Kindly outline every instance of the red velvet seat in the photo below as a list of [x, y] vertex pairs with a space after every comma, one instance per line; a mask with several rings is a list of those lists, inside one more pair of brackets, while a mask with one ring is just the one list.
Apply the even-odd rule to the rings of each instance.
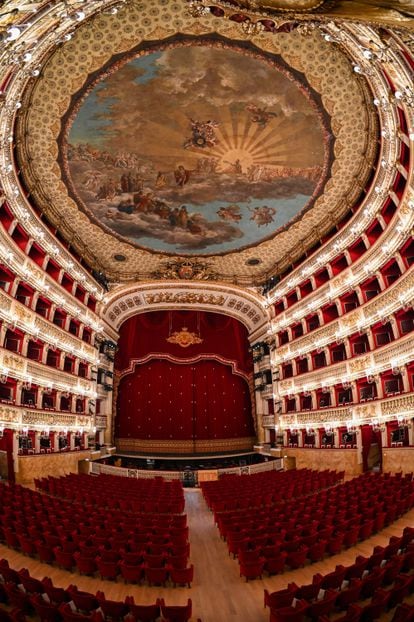
[[144, 563], [147, 567], [156, 568], [164, 567], [168, 554], [165, 553], [157, 555], [147, 554], [144, 555]]
[[334, 590], [328, 589], [325, 593], [323, 599], [315, 601], [310, 604], [307, 612], [307, 616], [311, 618], [311, 620], [318, 620], [319, 616], [325, 615], [329, 615], [333, 610], [335, 606], [338, 593]]
[[98, 557], [96, 560], [96, 563], [101, 579], [116, 580], [116, 579], [120, 572], [119, 566], [118, 562], [110, 561], [105, 561]]
[[317, 542], [313, 545], [309, 547], [307, 557], [311, 562], [315, 562], [319, 561], [323, 559], [325, 555], [327, 545], [327, 541], [323, 540]]
[[285, 567], [286, 561], [288, 554], [285, 552], [281, 552], [279, 555], [273, 558], [265, 558], [264, 568], [269, 575], [272, 575], [282, 573]]
[[398, 575], [395, 580], [394, 584], [390, 591], [390, 599], [388, 603], [388, 608], [393, 608], [400, 603], [407, 597], [410, 592], [413, 581], [413, 577], [410, 575]]
[[48, 545], [39, 540], [35, 542], [36, 551], [40, 561], [51, 564], [55, 561], [55, 556], [52, 548]]
[[48, 577], [41, 579], [44, 586], [44, 593], [46, 593], [49, 599], [52, 604], [59, 605], [65, 602], [70, 602], [71, 598], [70, 594], [64, 589], [59, 587], [54, 587], [52, 580]]
[[299, 588], [295, 583], [289, 583], [287, 588], [277, 591], [269, 593], [267, 589], [264, 590], [264, 607], [274, 608], [275, 609], [284, 607], [291, 606], [293, 599], [296, 598], [296, 595]]
[[31, 597], [31, 602], [34, 609], [36, 613], [39, 617], [42, 622], [61, 622], [62, 617], [57, 606], [53, 604], [47, 603], [44, 599], [40, 594], [33, 594]]
[[383, 586], [387, 586], [393, 583], [400, 572], [404, 561], [403, 556], [399, 555], [396, 555], [386, 563], [383, 567], [384, 569]]
[[358, 536], [359, 541], [360, 540], [364, 540], [369, 538], [373, 534], [374, 526], [374, 520], [367, 520], [360, 526]]
[[130, 552], [124, 551], [126, 552], [121, 552], [121, 558], [123, 562], [127, 565], [134, 566], [141, 564], [143, 561], [143, 556], [142, 552]]
[[385, 522], [386, 517], [386, 513], [384, 512], [378, 512], [374, 517], [373, 529], [373, 533], [377, 533], [379, 531], [383, 529]]
[[131, 565], [124, 563], [122, 560], [119, 564], [120, 571], [125, 583], [140, 583], [142, 579], [144, 574], [143, 569], [141, 565]]
[[304, 618], [309, 606], [306, 601], [297, 601], [294, 607], [284, 607], [275, 609], [271, 608], [270, 614], [270, 618], [269, 622], [302, 622]]
[[124, 618], [129, 611], [129, 607], [126, 603], [119, 601], [115, 601], [106, 599], [104, 592], [98, 590], [96, 597], [99, 603], [100, 608], [105, 618], [105, 620], [120, 621]]
[[17, 535], [17, 536], [22, 553], [23, 553], [33, 558], [36, 554], [36, 549], [35, 545], [33, 541], [30, 537], [20, 534]]
[[149, 605], [135, 604], [132, 597], [127, 597], [128, 599], [129, 613], [133, 618], [136, 622], [155, 622], [160, 616], [160, 602], [159, 600], [154, 604]]
[[68, 603], [64, 603], [59, 607], [59, 611], [62, 617], [64, 622], [103, 622], [103, 617], [101, 613], [95, 611], [88, 615], [77, 613], [73, 611]]
[[385, 570], [380, 568], [374, 568], [371, 573], [362, 579], [361, 594], [361, 599], [372, 597], [374, 593], [382, 584], [383, 579]]
[[388, 606], [391, 594], [389, 591], [379, 588], [375, 592], [370, 603], [363, 607], [361, 615], [361, 622], [371, 622], [381, 616], [381, 615], [385, 610]]
[[261, 551], [261, 555], [266, 559], [270, 558], [274, 558], [280, 555], [280, 546], [278, 545], [272, 544], [274, 545], [268, 545], [263, 547]]
[[343, 543], [346, 548], [348, 548], [357, 544], [359, 535], [359, 527], [357, 526], [352, 528], [345, 532], [344, 539]]
[[67, 590], [71, 597], [74, 604], [76, 608], [79, 612], [88, 614], [94, 611], [99, 607], [99, 603], [95, 595], [86, 591], [78, 590], [77, 586], [71, 584]]
[[57, 565], [62, 568], [71, 571], [76, 564], [72, 553], [63, 551], [61, 547], [54, 547], [53, 551]]
[[356, 557], [355, 563], [350, 566], [346, 568], [345, 579], [349, 580], [353, 578], [361, 578], [363, 573], [366, 569], [369, 562], [369, 558], [364, 557], [360, 555]]
[[1, 566], [0, 569], [0, 575], [3, 579], [5, 583], [12, 583], [16, 585], [20, 584], [20, 578], [17, 571], [7, 566]]
[[262, 574], [264, 569], [264, 559], [259, 557], [259, 560], [251, 562], [244, 563], [240, 563], [240, 576], [244, 576], [246, 579], [246, 583], [250, 579], [262, 578]]
[[347, 570], [343, 565], [336, 565], [335, 570], [325, 575], [324, 576], [320, 575], [321, 579], [321, 589], [339, 589], [344, 581]]
[[8, 547], [15, 549], [19, 549], [20, 547], [20, 543], [17, 534], [10, 528], [4, 527], [3, 530], [4, 532], [5, 542]]
[[354, 602], [358, 601], [361, 590], [362, 582], [360, 579], [352, 579], [347, 589], [345, 589], [339, 592], [336, 601], [336, 607], [340, 609], [346, 609]]
[[145, 575], [147, 581], [149, 585], [162, 585], [164, 586], [168, 579], [169, 573], [167, 567], [156, 568], [144, 567]]
[[[339, 618], [335, 618], [335, 622], [359, 622], [361, 618], [362, 610], [359, 606], [355, 605], [350, 605], [345, 615]], [[331, 622], [331, 618], [325, 615], [319, 616], [318, 622]]]
[[166, 606], [164, 599], [160, 599], [160, 605], [161, 613], [163, 617], [170, 622], [187, 622], [191, 618], [192, 612], [192, 600], [188, 598], [187, 604], [183, 606]]
[[91, 575], [93, 576], [97, 570], [97, 565], [95, 559], [81, 555], [79, 552], [75, 552], [74, 555], [75, 563], [80, 574]]
[[178, 556], [171, 556], [168, 558], [168, 562], [169, 566], [173, 568], [182, 569], [187, 567], [188, 558], [187, 555], [182, 555]]
[[186, 585], [190, 588], [193, 580], [194, 574], [194, 567], [195, 566], [191, 565], [187, 568], [182, 569], [172, 568], [169, 569], [171, 581], [173, 582], [174, 586], [179, 585]]
[[305, 565], [307, 557], [308, 551], [308, 547], [303, 547], [303, 548], [289, 553], [286, 559], [286, 564], [292, 569], [296, 569]]
[[20, 581], [24, 588], [27, 593], [32, 594], [36, 594], [36, 593], [40, 594], [44, 593], [44, 587], [43, 583], [39, 580], [35, 578], [31, 577], [29, 571], [24, 568], [17, 572], [19, 573]]
[[17, 608], [26, 614], [31, 614], [33, 610], [33, 607], [30, 599], [30, 595], [25, 592], [16, 585], [12, 583], [5, 583], [4, 586], [7, 596], [8, 601], [11, 606]]

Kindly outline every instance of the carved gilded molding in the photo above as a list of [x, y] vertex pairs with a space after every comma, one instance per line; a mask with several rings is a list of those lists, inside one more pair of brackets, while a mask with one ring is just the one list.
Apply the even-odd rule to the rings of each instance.
[[72, 374], [45, 365], [26, 358], [0, 347], [0, 365], [2, 369], [7, 369], [9, 375], [23, 381], [30, 379], [36, 384], [42, 387], [48, 387], [51, 383], [57, 390], [68, 391], [75, 394], [83, 393], [86, 396], [92, 396], [95, 389], [95, 384], [93, 381], [77, 377]]
[[376, 422], [382, 423], [388, 421], [395, 420], [398, 415], [402, 415], [410, 419], [414, 417], [414, 392], [396, 397], [379, 400], [367, 403], [329, 409], [300, 412], [293, 414], [283, 414], [279, 416], [278, 421], [280, 426], [284, 429], [291, 427], [296, 427], [303, 428], [312, 424], [317, 425], [329, 424], [336, 428], [339, 424], [344, 425], [351, 423], [356, 426], [367, 423]]
[[[76, 297], [71, 294], [44, 271], [40, 269], [36, 263], [15, 244], [6, 230], [0, 229], [0, 239], [3, 245], [0, 245], [0, 256], [21, 279], [31, 285], [37, 290], [44, 290], [49, 292], [49, 296], [53, 298], [59, 297], [59, 305], [72, 315], [79, 315], [79, 318], [84, 324], [92, 327], [97, 324], [99, 316], [81, 303]], [[17, 211], [15, 219], [22, 221], [22, 225], [27, 229], [27, 219], [22, 220]], [[89, 283], [82, 278], [78, 280], [86, 290]], [[54, 247], [59, 243], [49, 232], [50, 239], [53, 243]], [[89, 292], [96, 296], [99, 292], [97, 286], [93, 286], [93, 291]], [[58, 261], [59, 254], [53, 254], [54, 261]], [[69, 265], [74, 265], [72, 258], [66, 262]], [[66, 270], [71, 274], [71, 270], [66, 266]], [[83, 270], [79, 264], [76, 269]], [[79, 274], [73, 275], [74, 281]]]
[[16, 300], [0, 289], [0, 316], [9, 324], [21, 327], [28, 334], [39, 338], [47, 344], [52, 345], [58, 344], [59, 349], [69, 353], [73, 353], [80, 358], [84, 358], [90, 362], [95, 363], [97, 358], [97, 352], [95, 348], [60, 328], [51, 322], [41, 317], [34, 311]]
[[[400, 278], [396, 283], [370, 301], [358, 308], [326, 325], [314, 330], [309, 334], [294, 340], [289, 344], [277, 349], [274, 355], [274, 363], [279, 364], [300, 354], [309, 352], [318, 347], [330, 344], [333, 338], [339, 337], [344, 338], [383, 319], [401, 308], [404, 300], [414, 302], [414, 267], [412, 266]], [[307, 314], [304, 311], [303, 316]]]
[[[77, 92], [87, 77], [100, 69], [113, 53], [125, 53], [140, 42], [168, 38], [178, 33], [191, 36], [217, 34], [227, 39], [250, 40], [236, 22], [209, 17], [197, 22], [188, 13], [188, 4], [177, 5], [167, 0], [149, 5], [129, 4], [122, 8], [124, 20], [105, 14], [96, 18], [102, 36], [100, 40], [90, 37], [90, 26], [95, 22], [92, 17], [79, 26], [74, 37], [49, 58], [44, 81], [38, 85], [35, 80], [28, 113], [29, 94], [24, 100], [20, 115], [22, 136], [28, 131], [31, 137], [30, 146], [22, 139], [20, 151], [27, 183], [33, 190], [32, 194], [59, 229], [86, 258], [98, 263], [114, 281], [151, 278], [151, 274], [162, 272], [166, 256], [135, 248], [105, 233], [80, 212], [69, 197], [56, 164], [56, 140], [62, 117], [70, 102], [71, 93]], [[331, 117], [337, 141], [333, 174], [316, 206], [297, 223], [281, 234], [256, 246], [255, 253], [261, 262], [255, 268], [245, 262], [252, 257], [249, 250], [208, 257], [209, 268], [225, 281], [235, 281], [248, 284], [263, 280], [281, 258], [292, 260], [292, 252], [300, 253], [333, 225], [332, 221], [340, 218], [349, 209], [342, 196], [355, 201], [360, 191], [354, 180], [366, 180], [373, 160], [376, 128], [375, 116], [368, 113], [364, 107], [372, 98], [365, 84], [354, 75], [351, 64], [338, 48], [326, 43], [318, 31], [305, 38], [294, 29], [282, 34], [263, 33], [252, 42], [266, 53], [279, 55], [295, 69], [305, 75], [309, 83], [321, 96], [323, 105]], [[112, 259], [121, 252], [126, 258], [121, 265]], [[329, 206], [332, 218], [325, 217]], [[37, 152], [33, 159], [30, 152]]]
[[28, 410], [24, 408], [15, 407], [11, 407], [0, 404], [0, 426], [6, 427], [12, 425], [12, 427], [27, 426], [65, 427], [72, 430], [83, 428], [86, 430], [92, 430], [95, 424], [93, 416], [69, 414], [54, 412]]
[[269, 310], [265, 306], [263, 299], [254, 292], [235, 287], [205, 283], [201, 285], [195, 282], [183, 284], [172, 282], [167, 282], [162, 284], [154, 284], [127, 286], [116, 290], [106, 297], [102, 315], [111, 327], [117, 330], [126, 319], [134, 315], [156, 309], [175, 308], [189, 308], [224, 313], [237, 319], [247, 326], [250, 334], [261, 328], [266, 329], [270, 318]]

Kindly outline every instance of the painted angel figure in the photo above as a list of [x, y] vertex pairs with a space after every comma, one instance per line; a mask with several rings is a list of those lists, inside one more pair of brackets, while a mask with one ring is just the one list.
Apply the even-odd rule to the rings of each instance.
[[265, 108], [260, 108], [254, 104], [250, 104], [246, 106], [246, 110], [250, 113], [250, 120], [252, 123], [256, 123], [260, 126], [264, 128], [272, 117], [278, 117], [277, 113], [269, 111]]

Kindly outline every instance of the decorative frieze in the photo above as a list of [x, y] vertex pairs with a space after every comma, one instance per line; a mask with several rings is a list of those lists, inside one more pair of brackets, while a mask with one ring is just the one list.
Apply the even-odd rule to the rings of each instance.
[[383, 416], [395, 415], [402, 414], [412, 413], [412, 416], [414, 416], [414, 394], [409, 394], [381, 402], [381, 411]]
[[[300, 412], [293, 414], [280, 415], [279, 422], [282, 428], [297, 427], [305, 427], [308, 425], [323, 425], [327, 423], [337, 426], [339, 424], [345, 425], [351, 422], [356, 426], [365, 423], [379, 422], [384, 423], [389, 420], [393, 420], [399, 415], [403, 415], [408, 418], [414, 418], [414, 393], [387, 399], [374, 401], [367, 403], [329, 409]], [[263, 426], [267, 425], [266, 420], [266, 416], [263, 416]]]
[[267, 326], [270, 319], [270, 311], [265, 308], [264, 300], [254, 293], [244, 291], [236, 287], [213, 285], [207, 282], [201, 287], [199, 283], [178, 284], [166, 283], [162, 288], [146, 285], [140, 285], [126, 289], [122, 292], [114, 292], [112, 299], [107, 301], [104, 315], [114, 329], [118, 329], [122, 322], [135, 313], [153, 310], [158, 306], [163, 309], [167, 305], [171, 307], [190, 306], [206, 310], [222, 308], [228, 310], [228, 314], [238, 319], [248, 327], [251, 333], [256, 329]]
[[21, 417], [21, 412], [19, 409], [2, 405], [0, 405], [0, 425], [4, 423], [4, 424], [11, 423], [20, 423]]

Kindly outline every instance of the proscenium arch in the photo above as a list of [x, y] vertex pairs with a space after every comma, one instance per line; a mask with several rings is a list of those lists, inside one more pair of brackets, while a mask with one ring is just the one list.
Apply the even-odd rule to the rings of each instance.
[[102, 317], [117, 334], [122, 324], [132, 316], [146, 312], [160, 310], [197, 310], [218, 313], [232, 317], [245, 325], [248, 331], [250, 342], [253, 342], [268, 329], [271, 318], [271, 309], [262, 296], [253, 291], [247, 291], [237, 287], [222, 286], [211, 283], [194, 282], [190, 283], [165, 281], [124, 286], [116, 289], [105, 297]]
[[[247, 327], [237, 319], [220, 313], [175, 308], [174, 312], [184, 324], [191, 327], [197, 314], [201, 315], [200, 330], [203, 338], [190, 353], [166, 342], [172, 326], [169, 310], [153, 309], [143, 313], [135, 313], [121, 325], [118, 356], [114, 372], [113, 397], [112, 437], [120, 451], [146, 451], [171, 453], [172, 439], [177, 442], [172, 451], [180, 453], [193, 453], [208, 451], [222, 451], [251, 450], [257, 436], [257, 420], [252, 364]], [[223, 390], [205, 388], [206, 375]], [[177, 416], [181, 431], [176, 438], [171, 422]], [[176, 380], [180, 386], [174, 398], [167, 387], [175, 386]], [[165, 383], [165, 391], [157, 379], [159, 373]], [[160, 412], [168, 412], [165, 427]], [[191, 397], [190, 402], [186, 398], [189, 389]], [[216, 410], [221, 403], [224, 410]]]

